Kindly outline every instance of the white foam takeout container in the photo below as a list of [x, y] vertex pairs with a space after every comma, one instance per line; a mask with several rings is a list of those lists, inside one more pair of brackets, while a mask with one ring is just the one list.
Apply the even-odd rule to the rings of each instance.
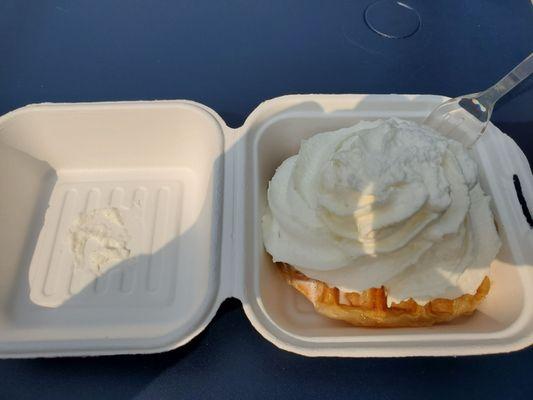
[[[204, 330], [223, 300], [231, 296], [241, 300], [250, 322], [264, 337], [282, 349], [310, 356], [341, 356], [345, 357], [485, 354], [517, 350], [533, 343], [533, 233], [525, 219], [513, 186], [513, 174], [519, 176], [526, 199], [533, 200], [532, 174], [527, 160], [514, 141], [491, 125], [473, 150], [481, 166], [481, 184], [491, 196], [504, 247], [493, 264], [493, 287], [488, 297], [473, 316], [435, 327], [391, 329], [358, 328], [317, 315], [310, 304], [283, 281], [262, 246], [260, 222], [265, 206], [267, 183], [282, 160], [298, 152], [300, 141], [320, 132], [333, 130], [366, 120], [395, 116], [420, 122], [444, 97], [437, 96], [369, 95], [298, 95], [278, 98], [262, 103], [239, 129], [228, 128], [216, 113], [203, 105], [187, 101], [157, 101], [81, 104], [52, 104], [30, 105], [0, 117], [0, 356], [5, 358], [147, 353], [160, 352], [180, 347]], [[100, 278], [82, 274], [74, 267], [66, 236], [74, 219], [81, 211], [110, 206], [128, 209], [134, 204], [140, 205], [142, 225], [133, 244], [134, 259], [117, 265]]]

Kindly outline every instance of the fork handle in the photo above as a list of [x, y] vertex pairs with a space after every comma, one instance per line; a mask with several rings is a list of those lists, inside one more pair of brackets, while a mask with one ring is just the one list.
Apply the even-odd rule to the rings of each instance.
[[533, 73], [533, 52], [528, 57], [519, 64], [499, 81], [495, 85], [484, 91], [478, 96], [478, 100], [486, 106], [491, 107], [502, 97], [531, 74]]

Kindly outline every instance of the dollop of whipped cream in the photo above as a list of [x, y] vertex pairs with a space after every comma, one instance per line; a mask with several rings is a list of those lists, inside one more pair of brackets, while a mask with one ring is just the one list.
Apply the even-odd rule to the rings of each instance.
[[278, 168], [268, 187], [268, 207], [262, 221], [264, 245], [275, 261], [288, 263], [306, 275], [347, 292], [360, 292], [369, 288], [385, 286], [389, 305], [411, 298], [421, 305], [435, 298], [455, 298], [467, 293], [474, 294], [489, 270], [490, 265], [499, 250], [500, 242], [489, 205], [489, 200], [478, 183], [477, 165], [463, 145], [416, 123], [398, 119], [369, 122], [363, 121], [354, 126], [336, 131], [318, 134], [303, 142], [298, 154], [287, 159]]

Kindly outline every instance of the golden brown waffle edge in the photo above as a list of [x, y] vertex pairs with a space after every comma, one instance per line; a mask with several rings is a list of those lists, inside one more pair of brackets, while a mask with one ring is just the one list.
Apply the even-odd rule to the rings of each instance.
[[282, 263], [276, 263], [287, 282], [305, 296], [313, 305], [317, 312], [330, 318], [341, 320], [357, 326], [374, 327], [411, 327], [428, 326], [438, 323], [450, 321], [460, 316], [472, 314], [488, 293], [490, 288], [490, 279], [486, 276], [474, 295], [466, 294], [454, 299], [445, 299], [437, 298], [424, 305], [420, 305], [411, 299], [387, 307], [387, 298], [384, 288], [372, 288], [360, 293], [347, 293], [328, 286], [323, 282], [309, 278], [288, 264]]

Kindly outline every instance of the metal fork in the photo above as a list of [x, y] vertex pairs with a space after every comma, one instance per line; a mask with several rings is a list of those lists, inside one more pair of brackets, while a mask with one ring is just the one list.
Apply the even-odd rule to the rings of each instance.
[[533, 72], [533, 52], [531, 54], [498, 82], [487, 90], [480, 92], [451, 99], [441, 104], [431, 112], [424, 122], [424, 124], [434, 129], [444, 136], [447, 136], [459, 141], [468, 147], [473, 145], [485, 130], [488, 125], [495, 103], [503, 96], [525, 79]]

